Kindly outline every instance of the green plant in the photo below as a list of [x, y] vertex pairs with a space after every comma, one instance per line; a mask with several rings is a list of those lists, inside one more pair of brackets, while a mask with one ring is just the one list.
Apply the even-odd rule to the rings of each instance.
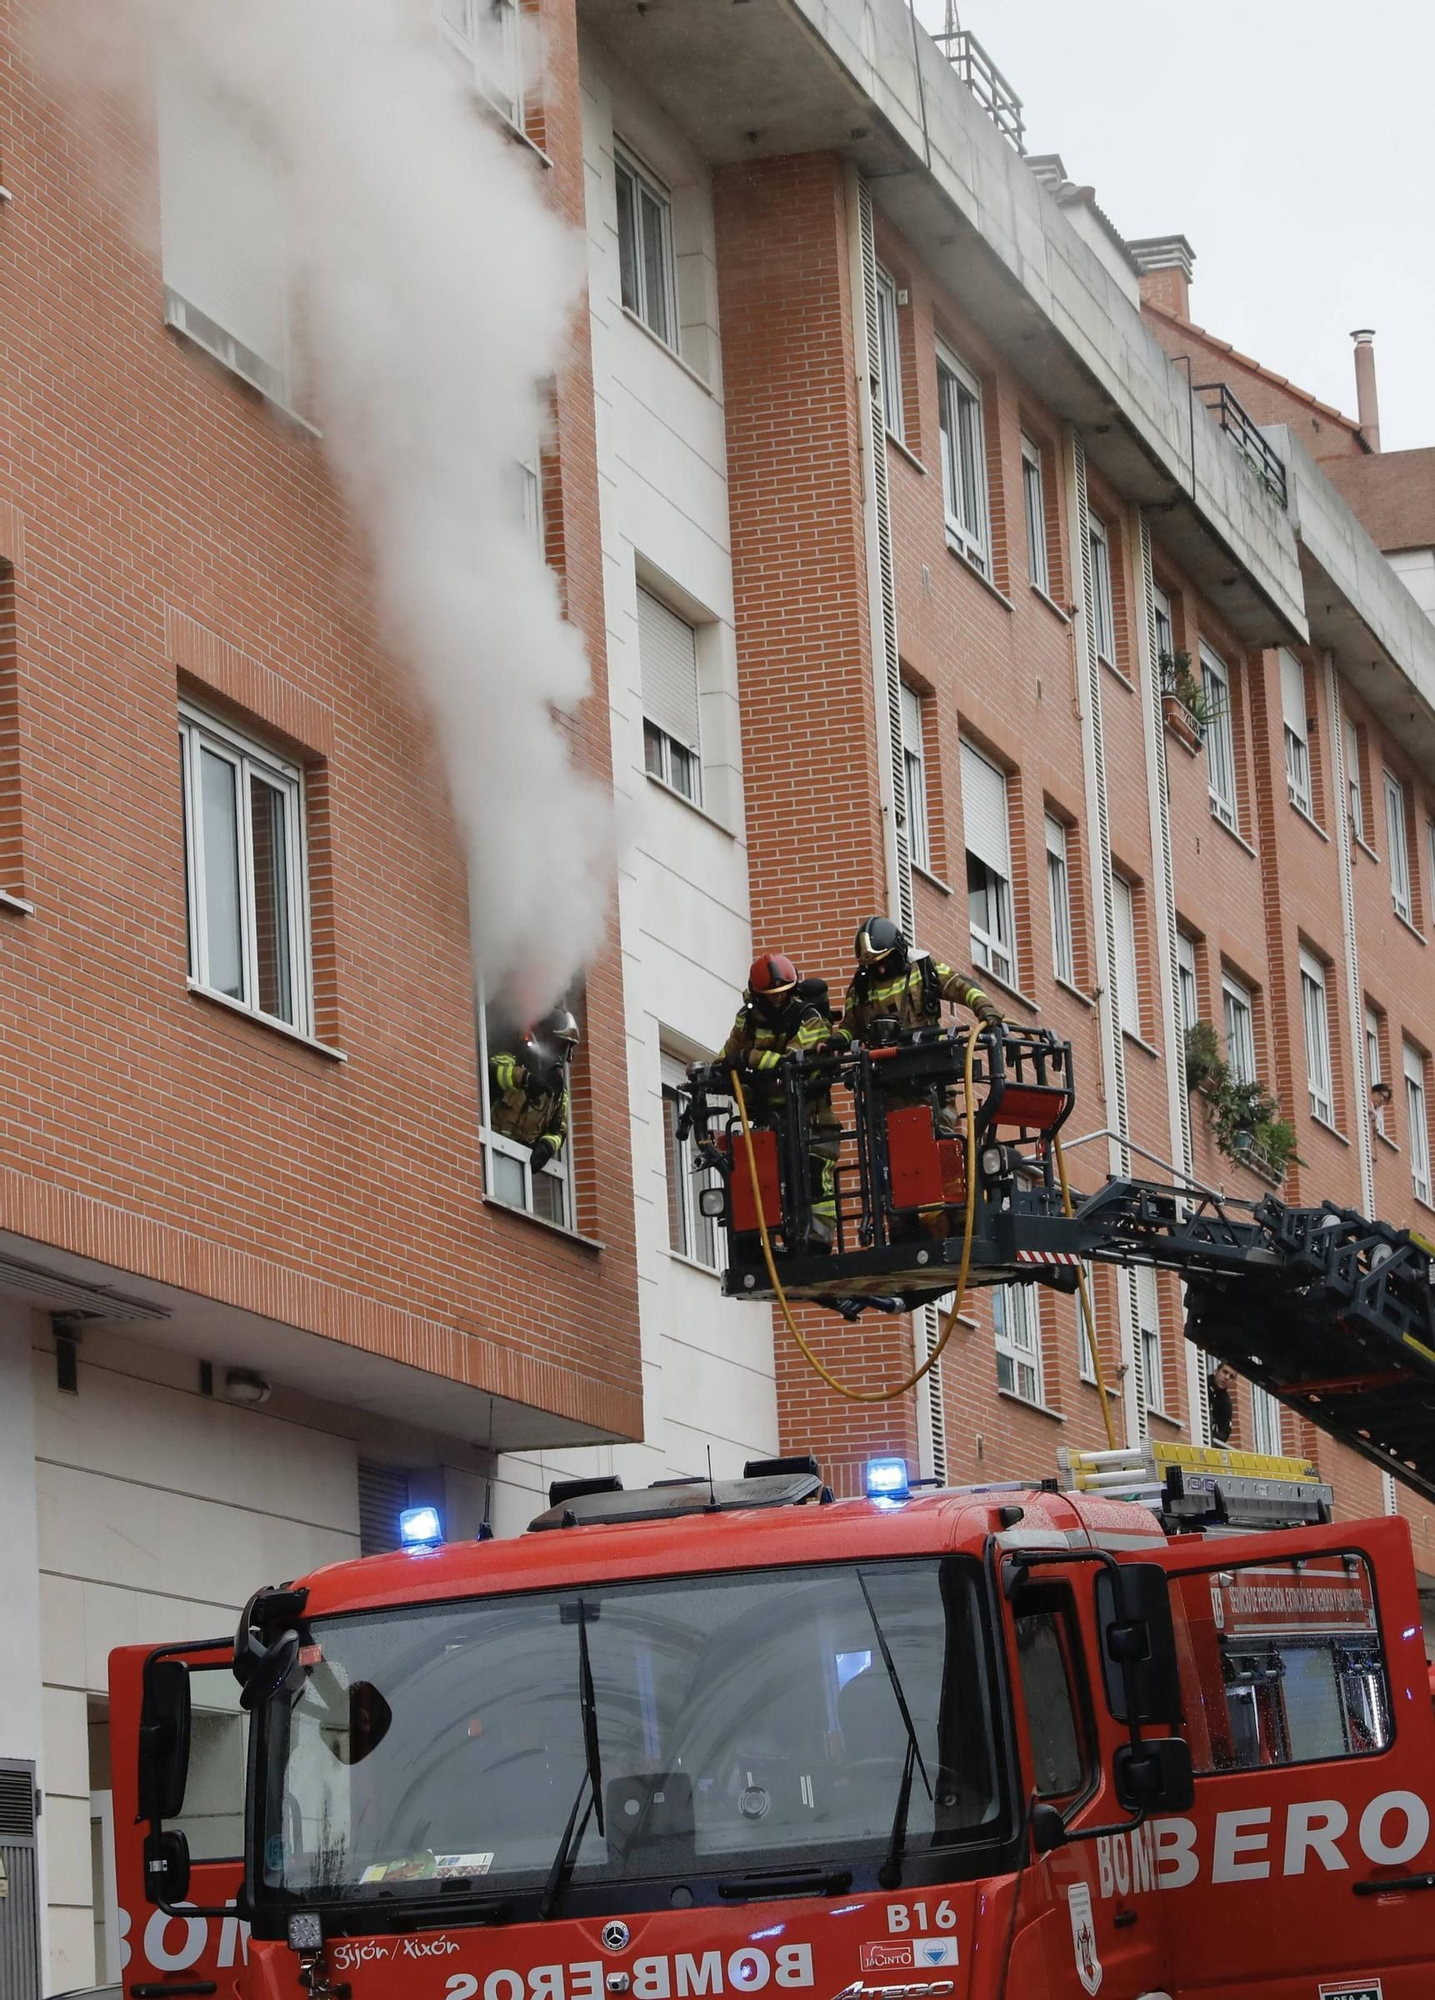
[[1183, 649], [1172, 653], [1163, 651], [1159, 657], [1162, 692], [1174, 697], [1186, 709], [1197, 729], [1203, 729], [1211, 718], [1211, 706], [1193, 667], [1190, 654]]
[[1188, 1092], [1210, 1083], [1219, 1084], [1225, 1078], [1226, 1066], [1221, 1055], [1219, 1040], [1212, 1024], [1199, 1019], [1186, 1032], [1184, 1046], [1186, 1080]]
[[1283, 1118], [1278, 1116], [1258, 1122], [1253, 1132], [1254, 1148], [1274, 1176], [1283, 1178], [1291, 1160], [1296, 1157], [1297, 1134], [1292, 1124]]

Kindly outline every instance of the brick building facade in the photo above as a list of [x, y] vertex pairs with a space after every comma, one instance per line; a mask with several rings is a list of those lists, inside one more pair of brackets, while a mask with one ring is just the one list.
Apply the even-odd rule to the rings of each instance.
[[[521, 1527], [552, 1469], [620, 1469], [628, 1479], [738, 1467], [749, 1452], [811, 1447], [846, 1491], [873, 1450], [897, 1449], [953, 1481], [1049, 1470], [1056, 1445], [1102, 1441], [1100, 1403], [1070, 1297], [1033, 1290], [974, 1295], [941, 1364], [917, 1394], [874, 1411], [824, 1389], [761, 1307], [723, 1299], [673, 1111], [683, 1064], [722, 1040], [754, 946], [783, 947], [842, 992], [858, 918], [889, 909], [936, 955], [976, 970], [1010, 1016], [1071, 1038], [1082, 1097], [1068, 1137], [1081, 1183], [1156, 1161], [1256, 1199], [1281, 1175], [1217, 1150], [1208, 1095], [1186, 1090], [1186, 1033], [1200, 1021], [1296, 1128], [1286, 1192], [1428, 1222], [1435, 1010], [1424, 958], [1435, 923], [1435, 629], [1421, 604], [1435, 524], [1425, 453], [1371, 454], [1368, 435], [1192, 324], [1183, 238], [1128, 245], [1050, 160], [1032, 170], [893, 0], [635, 11], [612, 0], [542, 0], [543, 80], [499, 109], [541, 189], [585, 243], [587, 278], [541, 466], [540, 539], [586, 647], [595, 692], [571, 724], [576, 760], [612, 793], [617, 882], [609, 944], [586, 970], [569, 1181], [556, 1193], [504, 1160], [486, 1115], [464, 872], [423, 714], [375, 635], [356, 545], [318, 440], [166, 314], [153, 117], [115, 117], [97, 177], [18, 36], [0, 74], [4, 470], [0, 474], [0, 968], [14, 1030], [0, 1196], [0, 1466], [22, 1501], [0, 1564], [10, 1604], [0, 1756], [35, 1762], [46, 1796], [43, 1887], [53, 1988], [116, 1966], [103, 1869], [105, 1651], [221, 1624], [255, 1585], [376, 1544], [399, 1493], [443, 1501], [452, 1533]], [[191, 775], [207, 753], [280, 802], [307, 864], [309, 986], [286, 1024], [261, 943], [237, 1006], [186, 952], [186, 818], [174, 743], [184, 729]], [[1126, 1436], [1204, 1437], [1203, 1361], [1183, 1339], [1176, 1282], [1103, 1271], [1094, 1278], [1101, 1357]], [[1350, 1514], [1401, 1506], [1432, 1576], [1435, 1538], [1423, 1508], [1243, 1387], [1238, 1442], [1313, 1453]], [[803, 1322], [835, 1373], [868, 1389], [899, 1378], [934, 1338], [931, 1314], [852, 1327], [809, 1312]], [[1374, 1063], [1395, 1097], [1377, 1119], [1368, 1102]]]

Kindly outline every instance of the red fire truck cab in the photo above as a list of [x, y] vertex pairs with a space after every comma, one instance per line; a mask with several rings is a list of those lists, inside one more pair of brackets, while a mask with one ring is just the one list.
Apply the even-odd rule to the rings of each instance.
[[118, 1874], [130, 2000], [219, 1994], [226, 2000], [727, 2000], [1076, 2000], [1076, 1995], [1426, 1999], [1435, 1988], [1435, 1730], [1409, 1539], [1399, 1519], [1308, 1526], [1233, 1534], [1241, 1472], [1271, 1518], [1281, 1465], [1193, 1451], [1146, 1482], [1144, 1504], [1042, 1484], [913, 1492], [898, 1465], [877, 1476], [878, 1497], [833, 1503], [810, 1461], [765, 1461], [740, 1480], [682, 1482], [626, 1494], [607, 1482], [570, 1482], [524, 1537], [407, 1550], [332, 1567], [251, 1600], [235, 1641], [119, 1650], [111, 1661]]

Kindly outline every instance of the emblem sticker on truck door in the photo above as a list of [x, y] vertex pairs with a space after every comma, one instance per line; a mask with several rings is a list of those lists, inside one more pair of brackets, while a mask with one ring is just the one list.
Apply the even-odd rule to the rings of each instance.
[[1322, 1983], [1318, 1990], [1318, 2000], [1383, 2000], [1381, 1980], [1377, 1978], [1369, 1981]]
[[1076, 1970], [1083, 1988], [1088, 1995], [1096, 1996], [1102, 1983], [1103, 1969], [1098, 1955], [1090, 1886], [1083, 1881], [1068, 1888], [1067, 1896], [1072, 1932]]

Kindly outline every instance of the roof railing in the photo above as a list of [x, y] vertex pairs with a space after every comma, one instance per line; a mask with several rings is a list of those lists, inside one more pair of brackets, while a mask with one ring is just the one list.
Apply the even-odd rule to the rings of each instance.
[[1258, 426], [1224, 382], [1193, 384], [1192, 391], [1232, 438], [1259, 478], [1285, 508], [1288, 503], [1287, 477], [1284, 463], [1265, 438]]
[[947, 27], [933, 38], [948, 60], [960, 80], [970, 91], [998, 129], [1020, 155], [1025, 155], [1023, 110], [1020, 98], [974, 34], [954, 25], [953, 14], [949, 8]]

